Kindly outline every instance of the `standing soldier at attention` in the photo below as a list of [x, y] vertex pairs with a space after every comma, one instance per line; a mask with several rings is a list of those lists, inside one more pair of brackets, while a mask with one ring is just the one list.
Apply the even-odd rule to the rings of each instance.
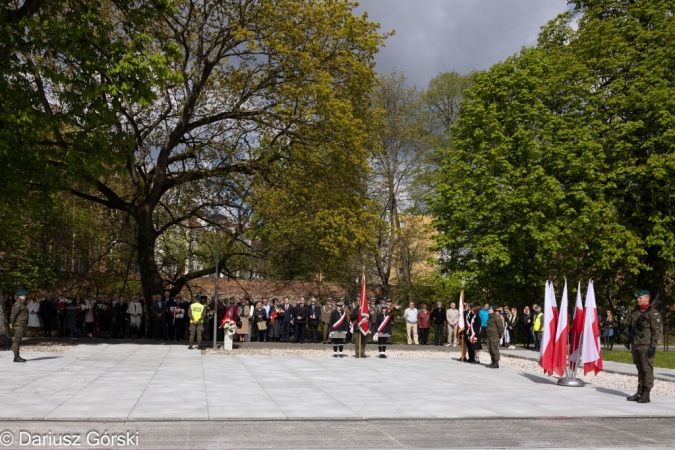
[[14, 355], [14, 362], [25, 362], [26, 360], [20, 357], [19, 350], [21, 340], [28, 324], [29, 314], [26, 302], [27, 291], [21, 290], [16, 293], [16, 301], [12, 308], [9, 324], [13, 331], [12, 348]]
[[486, 340], [487, 346], [491, 359], [491, 364], [487, 366], [489, 368], [498, 369], [499, 367], [500, 354], [499, 349], [499, 344], [504, 332], [504, 325], [499, 313], [495, 313], [495, 307], [490, 305], [489, 314], [486, 331]]
[[377, 316], [377, 320], [375, 328], [375, 333], [373, 339], [378, 342], [379, 358], [387, 358], [385, 353], [386, 353], [387, 338], [391, 337], [392, 329], [392, 318], [389, 314], [389, 305], [385, 303], [380, 304], [381, 313]]
[[629, 328], [627, 332], [629, 344], [632, 339], [631, 353], [638, 372], [638, 386], [636, 394], [627, 398], [628, 401], [635, 401], [639, 403], [650, 403], [650, 392], [654, 384], [653, 364], [657, 345], [662, 335], [662, 321], [659, 313], [654, 306], [650, 304], [650, 291], [640, 290], [634, 294], [637, 300], [637, 306], [633, 311], [630, 318]]
[[331, 317], [332, 313], [335, 309], [332, 298], [328, 298], [326, 302], [321, 309], [321, 321], [323, 325], [323, 344], [327, 344], [329, 338], [329, 334], [332, 330], [330, 325], [331, 321]]
[[340, 300], [337, 304], [337, 308], [331, 312], [329, 323], [325, 326], [330, 329], [330, 338], [332, 339], [334, 352], [334, 358], [338, 357], [343, 358], [344, 341], [347, 331], [349, 328], [349, 320], [346, 313], [343, 309], [345, 304]]
[[193, 349], [193, 344], [195, 335], [196, 333], [198, 349], [201, 345], [204, 328], [203, 324], [204, 322], [204, 313], [206, 307], [199, 302], [196, 297], [193, 297], [192, 302], [188, 311], [188, 316], [190, 321], [189, 330], [189, 345], [188, 349]]

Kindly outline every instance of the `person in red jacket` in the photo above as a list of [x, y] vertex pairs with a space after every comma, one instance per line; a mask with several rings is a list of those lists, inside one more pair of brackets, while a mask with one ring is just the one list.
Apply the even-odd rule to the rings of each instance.
[[418, 314], [418, 324], [419, 340], [421, 345], [428, 345], [428, 340], [430, 325], [430, 313], [427, 309], [427, 304], [422, 304], [421, 309]]

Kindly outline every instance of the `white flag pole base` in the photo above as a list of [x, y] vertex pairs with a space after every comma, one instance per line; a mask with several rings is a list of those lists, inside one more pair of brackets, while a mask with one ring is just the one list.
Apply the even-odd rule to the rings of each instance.
[[585, 382], [580, 379], [576, 378], [560, 378], [557, 383], [557, 385], [569, 387], [583, 387], [585, 386]]

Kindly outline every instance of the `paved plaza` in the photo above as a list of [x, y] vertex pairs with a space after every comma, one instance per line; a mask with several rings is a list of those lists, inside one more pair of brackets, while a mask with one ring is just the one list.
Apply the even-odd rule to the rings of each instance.
[[652, 403], [643, 405], [626, 402], [628, 392], [589, 385], [583, 388], [565, 388], [554, 385], [557, 379], [509, 369], [490, 370], [481, 365], [464, 364], [450, 359], [390, 358], [383, 360], [371, 357], [366, 359], [292, 356], [280, 357], [203, 355], [198, 351], [175, 345], [100, 344], [96, 345], [79, 345], [62, 353], [24, 353], [29, 361], [24, 364], [12, 363], [10, 352], [0, 353], [0, 417], [10, 419], [104, 419], [127, 420], [163, 419], [391, 419], [614, 417], [675, 417], [675, 399], [653, 396]]

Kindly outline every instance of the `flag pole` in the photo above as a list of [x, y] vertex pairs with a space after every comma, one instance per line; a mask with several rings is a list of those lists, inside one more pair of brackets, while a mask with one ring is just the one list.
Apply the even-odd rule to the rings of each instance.
[[[574, 338], [568, 335], [567, 346], [567, 367], [566, 374], [565, 378], [560, 378], [557, 383], [559, 385], [569, 387], [585, 387], [585, 382], [580, 379], [578, 379], [576, 375], [579, 363], [581, 352], [580, 342], [573, 342], [573, 347], [577, 348], [577, 360], [573, 371], [569, 352], [570, 348], [570, 340]], [[574, 322], [574, 315], [572, 315], [572, 319]], [[574, 309], [576, 312], [576, 302]], [[581, 337], [581, 334], [578, 336]]]

